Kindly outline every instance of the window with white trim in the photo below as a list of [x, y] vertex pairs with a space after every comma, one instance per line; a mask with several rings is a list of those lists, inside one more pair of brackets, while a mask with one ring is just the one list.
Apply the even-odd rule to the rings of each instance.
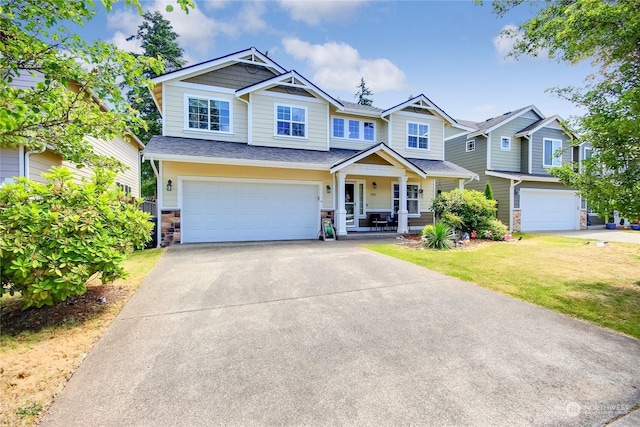
[[509, 137], [503, 137], [505, 136], [501, 137], [501, 149], [503, 150], [507, 150], [507, 151], [511, 149], [511, 138]]
[[306, 137], [307, 113], [306, 108], [286, 105], [276, 104], [275, 109], [276, 120], [275, 129], [275, 133], [279, 136]]
[[[407, 209], [410, 215], [419, 215], [419, 184], [407, 184]], [[399, 211], [400, 201], [400, 187], [398, 183], [393, 183], [393, 212], [396, 213]]]
[[593, 152], [592, 148], [586, 147], [584, 149], [584, 159], [588, 159], [592, 157], [593, 153]]
[[231, 133], [231, 103], [225, 100], [202, 97], [186, 96], [187, 110], [186, 125], [186, 129]]
[[466, 152], [470, 152], [475, 151], [475, 140], [470, 140], [466, 141]]
[[562, 140], [543, 138], [543, 166], [545, 167], [560, 166], [562, 162], [562, 154], [557, 152], [562, 149]]
[[407, 148], [422, 149], [429, 150], [429, 125], [422, 123], [407, 122]]
[[375, 141], [375, 123], [357, 120], [334, 117], [332, 121], [333, 128], [332, 133], [332, 138], [342, 138], [354, 140], [369, 141]]

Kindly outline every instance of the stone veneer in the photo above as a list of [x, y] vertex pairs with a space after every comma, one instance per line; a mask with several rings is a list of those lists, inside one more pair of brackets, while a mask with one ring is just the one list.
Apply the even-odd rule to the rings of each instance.
[[161, 247], [169, 246], [175, 242], [180, 243], [180, 210], [162, 210], [161, 215], [161, 234], [160, 243]]
[[587, 211], [585, 210], [581, 210], [580, 213], [580, 229], [583, 230], [587, 229]]
[[514, 209], [513, 211], [512, 226], [512, 230], [513, 232], [517, 232], [521, 231], [521, 210], [517, 209], [519, 210]]

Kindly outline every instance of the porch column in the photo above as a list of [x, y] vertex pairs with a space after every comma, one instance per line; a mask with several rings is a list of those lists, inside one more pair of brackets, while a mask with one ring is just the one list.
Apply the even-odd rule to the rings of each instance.
[[408, 224], [407, 195], [407, 177], [405, 176], [398, 177], [399, 181], [399, 194], [400, 198], [399, 200], [398, 223], [398, 233], [408, 233], [409, 229]]
[[460, 190], [464, 190], [464, 185], [465, 179], [458, 179], [458, 187]]
[[335, 217], [335, 221], [336, 231], [338, 236], [347, 236], [346, 221], [345, 194], [345, 182], [346, 174], [341, 172], [336, 173], [338, 179], [337, 182], [337, 187], [336, 191], [338, 204]]

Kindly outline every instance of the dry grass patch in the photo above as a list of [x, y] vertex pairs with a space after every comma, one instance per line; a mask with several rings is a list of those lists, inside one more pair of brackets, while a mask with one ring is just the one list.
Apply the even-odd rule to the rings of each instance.
[[59, 393], [85, 356], [115, 318], [129, 298], [137, 289], [162, 254], [162, 250], [148, 250], [132, 254], [124, 265], [129, 277], [107, 285], [92, 284], [85, 295], [72, 298], [56, 306], [20, 311], [20, 300], [16, 297], [5, 297], [1, 300], [2, 312], [0, 319], [0, 425], [14, 426], [31, 425]]
[[506, 294], [640, 338], [640, 246], [614, 242], [602, 245], [580, 239], [542, 235], [523, 235], [522, 241], [500, 242], [489, 242], [467, 248], [448, 251], [417, 250], [393, 245], [370, 245], [369, 248]]

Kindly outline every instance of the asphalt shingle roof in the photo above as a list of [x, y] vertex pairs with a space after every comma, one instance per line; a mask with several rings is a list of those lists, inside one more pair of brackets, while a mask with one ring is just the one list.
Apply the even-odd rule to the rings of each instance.
[[[296, 149], [272, 147], [254, 146], [243, 143], [205, 140], [192, 138], [154, 136], [144, 149], [144, 153], [146, 157], [163, 156], [177, 156], [200, 157], [204, 159], [219, 159], [299, 163], [333, 166], [351, 158], [363, 150], [357, 150], [339, 149], [333, 148], [327, 151]], [[448, 161], [413, 159], [406, 159], [430, 175], [453, 174], [474, 175], [473, 173]]]
[[363, 105], [339, 99], [339, 101], [345, 108], [355, 110], [360, 110], [373, 113], [381, 113], [383, 110], [379, 108], [372, 106]]

